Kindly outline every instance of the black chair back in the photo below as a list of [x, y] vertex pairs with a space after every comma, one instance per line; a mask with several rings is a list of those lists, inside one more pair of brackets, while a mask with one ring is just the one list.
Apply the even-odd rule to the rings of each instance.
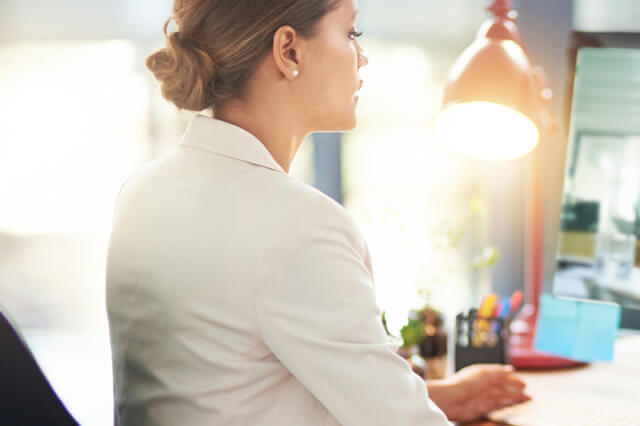
[[78, 424], [68, 412], [56, 394], [38, 365], [30, 350], [26, 346], [19, 334], [2, 312], [0, 312], [0, 424], [16, 426], [77, 426]]

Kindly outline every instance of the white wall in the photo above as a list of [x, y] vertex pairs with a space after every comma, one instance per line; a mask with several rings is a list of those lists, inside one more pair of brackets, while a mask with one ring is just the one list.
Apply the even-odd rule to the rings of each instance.
[[[163, 24], [171, 13], [172, 0], [1, 0], [0, 5], [0, 41], [52, 39], [64, 40], [79, 39], [129, 38], [141, 40], [156, 39]], [[360, 24], [368, 34], [391, 39], [406, 38], [419, 39], [438, 47], [464, 46], [472, 40], [480, 24], [487, 16], [484, 2], [477, 0], [404, 0], [400, 2], [384, 0], [360, 0], [361, 15]]]
[[1, 0], [0, 5], [0, 42], [12, 41], [55, 40], [89, 40], [123, 38], [142, 40], [157, 39], [165, 21], [171, 13], [172, 0]]

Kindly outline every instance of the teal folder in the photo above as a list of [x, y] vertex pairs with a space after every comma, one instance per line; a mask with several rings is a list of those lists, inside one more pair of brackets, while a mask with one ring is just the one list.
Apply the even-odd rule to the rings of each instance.
[[559, 297], [546, 293], [541, 295], [538, 313], [535, 341], [535, 349], [578, 361], [587, 362], [613, 360], [613, 350], [619, 326], [621, 313], [620, 306], [614, 303]]

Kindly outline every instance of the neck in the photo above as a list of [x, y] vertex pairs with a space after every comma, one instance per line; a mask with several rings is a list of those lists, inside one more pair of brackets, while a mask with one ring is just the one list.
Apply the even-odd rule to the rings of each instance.
[[300, 125], [300, 120], [296, 120], [296, 113], [290, 102], [275, 102], [276, 98], [266, 97], [262, 99], [253, 99], [251, 103], [236, 99], [229, 100], [220, 110], [215, 113], [215, 118], [235, 125], [244, 129], [256, 137], [266, 148], [274, 159], [286, 173], [289, 173], [290, 166], [302, 142], [308, 134]]

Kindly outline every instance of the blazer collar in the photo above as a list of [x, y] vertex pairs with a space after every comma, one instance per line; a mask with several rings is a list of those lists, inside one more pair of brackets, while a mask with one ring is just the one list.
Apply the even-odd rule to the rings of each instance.
[[208, 151], [271, 169], [286, 174], [280, 165], [276, 162], [263, 144], [254, 136], [240, 127], [221, 120], [211, 118], [201, 115], [196, 115], [191, 120], [179, 144]]

